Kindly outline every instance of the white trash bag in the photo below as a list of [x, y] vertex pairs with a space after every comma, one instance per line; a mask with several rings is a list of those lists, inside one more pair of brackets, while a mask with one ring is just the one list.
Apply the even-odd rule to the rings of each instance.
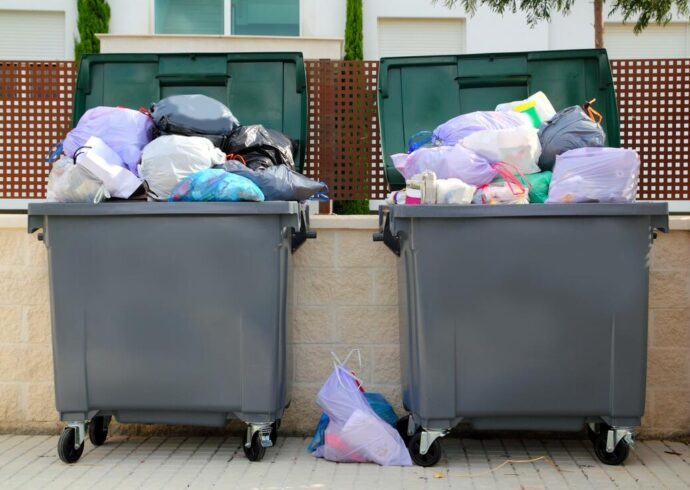
[[[462, 145], [493, 163], [502, 162], [509, 164], [515, 167], [524, 175], [541, 172], [537, 163], [541, 154], [541, 148], [537, 128], [522, 126], [516, 128], [497, 130], [486, 130], [477, 132], [463, 139]], [[475, 183], [464, 180], [469, 183]]]
[[226, 156], [221, 150], [215, 147], [211, 141], [203, 137], [172, 135], [165, 135], [159, 137], [144, 147], [141, 164], [139, 168], [139, 174], [148, 184], [150, 198], [163, 201], [169, 198], [175, 186], [185, 178], [197, 172], [225, 162]]
[[619, 203], [634, 202], [637, 193], [639, 180], [640, 164], [639, 156], [636, 151], [628, 149], [601, 147], [586, 147], [568, 151], [557, 156], [552, 178], [546, 203], [577, 203], [590, 202]]
[[51, 202], [82, 203], [97, 203], [111, 197], [102, 182], [97, 179], [82, 167], [75, 165], [73, 160], [66, 156], [61, 156], [53, 165], [48, 178], [47, 189], [47, 200]]
[[440, 179], [436, 181], [436, 203], [441, 204], [462, 205], [471, 203], [476, 190], [475, 186], [467, 184], [459, 179], [452, 178], [450, 179]]
[[359, 389], [359, 385], [355, 378], [341, 362], [335, 362], [333, 371], [317, 395], [317, 403], [329, 417], [329, 423], [325, 432], [325, 443], [314, 452], [315, 456], [338, 462], [372, 462], [385, 466], [410, 466], [412, 462], [407, 448], [397, 431], [390, 425], [381, 419], [370, 406], [363, 394]]
[[141, 180], [125, 167], [118, 154], [113, 150], [99, 137], [91, 136], [86, 142], [75, 154], [75, 163], [84, 168], [104, 184], [110, 195], [117, 198], [128, 199], [141, 185]]

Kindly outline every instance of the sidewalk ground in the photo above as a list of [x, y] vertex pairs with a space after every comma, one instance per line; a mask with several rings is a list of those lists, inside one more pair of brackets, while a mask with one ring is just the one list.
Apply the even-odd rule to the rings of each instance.
[[[371, 464], [337, 464], [313, 458], [306, 450], [308, 439], [293, 437], [279, 439], [277, 447], [267, 450], [265, 459], [259, 463], [250, 463], [244, 457], [238, 437], [111, 437], [103, 447], [95, 448], [87, 441], [82, 459], [74, 465], [66, 465], [59, 461], [56, 452], [57, 436], [0, 435], [0, 488], [127, 488], [175, 488], [300, 489], [424, 489], [473, 488], [477, 489], [640, 488], [680, 489], [690, 487], [690, 445], [681, 442], [655, 441], [639, 441], [624, 467], [604, 466], [595, 459], [588, 441], [574, 440], [501, 439], [483, 440], [445, 438], [443, 442], [444, 456], [436, 468], [384, 468]], [[534, 459], [542, 456], [546, 458], [533, 463], [508, 463], [493, 472], [488, 472], [508, 459], [517, 460]]]

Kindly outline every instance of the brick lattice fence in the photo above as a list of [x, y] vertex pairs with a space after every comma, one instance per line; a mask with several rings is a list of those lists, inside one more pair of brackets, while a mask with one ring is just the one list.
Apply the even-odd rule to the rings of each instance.
[[[328, 183], [331, 197], [335, 199], [384, 198], [386, 193], [378, 118], [377, 95], [378, 61], [339, 61], [319, 60], [306, 62], [310, 100], [309, 105], [306, 174]], [[687, 135], [690, 129], [690, 59], [665, 59], [661, 60], [612, 60], [612, 65], [620, 111], [622, 145], [639, 151], [643, 163], [640, 182], [639, 198], [643, 200], [690, 200], [689, 172], [690, 148]], [[39, 199], [45, 196], [45, 183], [49, 168], [45, 162], [46, 156], [57, 141], [64, 137], [70, 126], [75, 62], [0, 61], [0, 199]]]

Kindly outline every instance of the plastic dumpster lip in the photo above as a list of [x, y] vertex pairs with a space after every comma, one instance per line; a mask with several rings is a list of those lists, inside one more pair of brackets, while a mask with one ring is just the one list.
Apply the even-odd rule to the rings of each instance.
[[404, 205], [384, 206], [380, 207], [381, 212], [388, 210], [393, 218], [482, 218], [539, 217], [555, 217], [562, 216], [566, 217], [605, 216], [659, 216], [664, 218], [665, 225], [659, 228], [668, 229], [668, 203], [633, 203], [615, 204], [593, 203], [579, 203], [577, 204], [540, 204], [518, 205]]
[[198, 215], [202, 216], [261, 215], [298, 215], [303, 214], [300, 203], [291, 201], [249, 202], [140, 202], [101, 203], [97, 204], [81, 203], [42, 203], [28, 204], [28, 232], [32, 233], [43, 227], [43, 216], [73, 216], [77, 217], [92, 216], [114, 217], [119, 216], [181, 216]]

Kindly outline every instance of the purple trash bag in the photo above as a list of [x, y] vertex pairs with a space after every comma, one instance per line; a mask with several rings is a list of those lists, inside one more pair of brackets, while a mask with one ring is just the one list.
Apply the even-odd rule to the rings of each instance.
[[425, 171], [433, 171], [439, 179], [457, 178], [468, 184], [478, 186], [490, 183], [497, 175], [496, 170], [492, 167], [491, 162], [459, 144], [452, 146], [422, 147], [409, 154], [397, 154], [391, 156], [395, 167], [407, 180]]
[[567, 151], [557, 156], [552, 178], [546, 203], [579, 203], [588, 202], [619, 203], [634, 202], [638, 188], [640, 167], [640, 160], [636, 151], [628, 149], [601, 147], [586, 147]]
[[69, 132], [63, 143], [63, 150], [67, 156], [72, 157], [80, 147], [84, 146], [87, 140], [92, 136], [97, 136], [119, 155], [123, 162], [123, 166], [138, 176], [137, 166], [140, 162], [143, 147], [151, 141], [154, 124], [151, 118], [144, 113], [126, 108], [99, 106], [86, 111], [79, 121], [76, 127]]
[[342, 365], [337, 365], [317, 395], [317, 403], [329, 417], [329, 423], [325, 432], [324, 445], [319, 447], [313, 454], [335, 462], [372, 462], [385, 466], [410, 466], [412, 462], [408, 451], [397, 430], [378, 416], [368, 403], [353, 375]]
[[435, 140], [442, 145], [454, 145], [458, 143], [468, 136], [478, 131], [497, 129], [509, 129], [522, 126], [534, 127], [529, 117], [522, 113], [514, 112], [477, 111], [471, 113], [463, 114], [447, 121], [436, 128], [433, 133]]

